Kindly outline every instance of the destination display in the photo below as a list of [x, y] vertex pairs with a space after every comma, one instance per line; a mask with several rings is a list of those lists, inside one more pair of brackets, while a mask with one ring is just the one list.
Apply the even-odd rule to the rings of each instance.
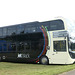
[[68, 34], [67, 31], [59, 31], [57, 32], [53, 32], [53, 38], [62, 37], [67, 37]]

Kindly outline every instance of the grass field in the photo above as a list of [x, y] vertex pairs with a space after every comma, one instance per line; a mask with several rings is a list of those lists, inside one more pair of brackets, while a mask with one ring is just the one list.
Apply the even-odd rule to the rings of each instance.
[[32, 64], [18, 63], [4, 62], [0, 62], [0, 75], [58, 75], [60, 73], [74, 69], [75, 69], [75, 64], [71, 65], [46, 65], [36, 64]]

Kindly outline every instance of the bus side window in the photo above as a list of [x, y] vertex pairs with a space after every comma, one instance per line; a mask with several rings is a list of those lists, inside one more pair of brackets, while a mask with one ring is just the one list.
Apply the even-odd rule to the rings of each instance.
[[17, 27], [17, 34], [23, 34], [25, 31], [25, 26], [24, 25], [20, 25], [18, 26]]
[[40, 27], [44, 27], [46, 30], [50, 30], [50, 22], [48, 21], [44, 22], [41, 23], [42, 26]]
[[7, 34], [7, 28], [3, 28], [3, 36], [6, 36]]
[[36, 27], [32, 27], [31, 30], [31, 32], [36, 32]]
[[25, 42], [25, 50], [30, 50], [31, 48], [31, 43], [29, 42]]
[[16, 51], [16, 43], [12, 43], [11, 46], [12, 51]]
[[8, 51], [12, 51], [12, 47], [10, 43], [8, 43]]
[[10, 36], [11, 35], [15, 35], [16, 33], [16, 26], [11, 27], [13, 26], [9, 27], [8, 28], [8, 35]]
[[30, 26], [31, 25], [27, 26], [26, 25], [25, 32], [26, 33], [31, 33], [36, 32], [36, 27], [32, 25]]
[[2, 44], [0, 42], [0, 52], [2, 52]]
[[28, 33], [32, 31], [30, 29], [32, 28], [26, 27], [25, 29], [25, 33]]
[[2, 50], [3, 52], [7, 52], [7, 44], [8, 43], [4, 42], [2, 44]]
[[24, 43], [22, 42], [21, 41], [18, 45], [18, 51], [23, 51], [24, 49]]
[[2, 28], [0, 28], [0, 36], [2, 36]]

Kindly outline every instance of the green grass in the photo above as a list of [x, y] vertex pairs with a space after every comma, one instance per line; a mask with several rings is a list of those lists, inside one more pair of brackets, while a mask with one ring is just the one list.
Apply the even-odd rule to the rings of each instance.
[[58, 75], [60, 73], [74, 69], [75, 69], [75, 64], [69, 65], [46, 65], [34, 64], [30, 64], [20, 63], [16, 63], [4, 62], [0, 62], [0, 75]]

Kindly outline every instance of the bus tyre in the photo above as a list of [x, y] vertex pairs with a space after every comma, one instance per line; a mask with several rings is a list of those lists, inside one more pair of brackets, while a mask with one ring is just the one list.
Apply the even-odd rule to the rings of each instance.
[[1, 56], [0, 58], [0, 63], [1, 61]]
[[48, 65], [49, 63], [48, 57], [46, 56], [42, 56], [40, 59], [40, 63], [44, 65]]

